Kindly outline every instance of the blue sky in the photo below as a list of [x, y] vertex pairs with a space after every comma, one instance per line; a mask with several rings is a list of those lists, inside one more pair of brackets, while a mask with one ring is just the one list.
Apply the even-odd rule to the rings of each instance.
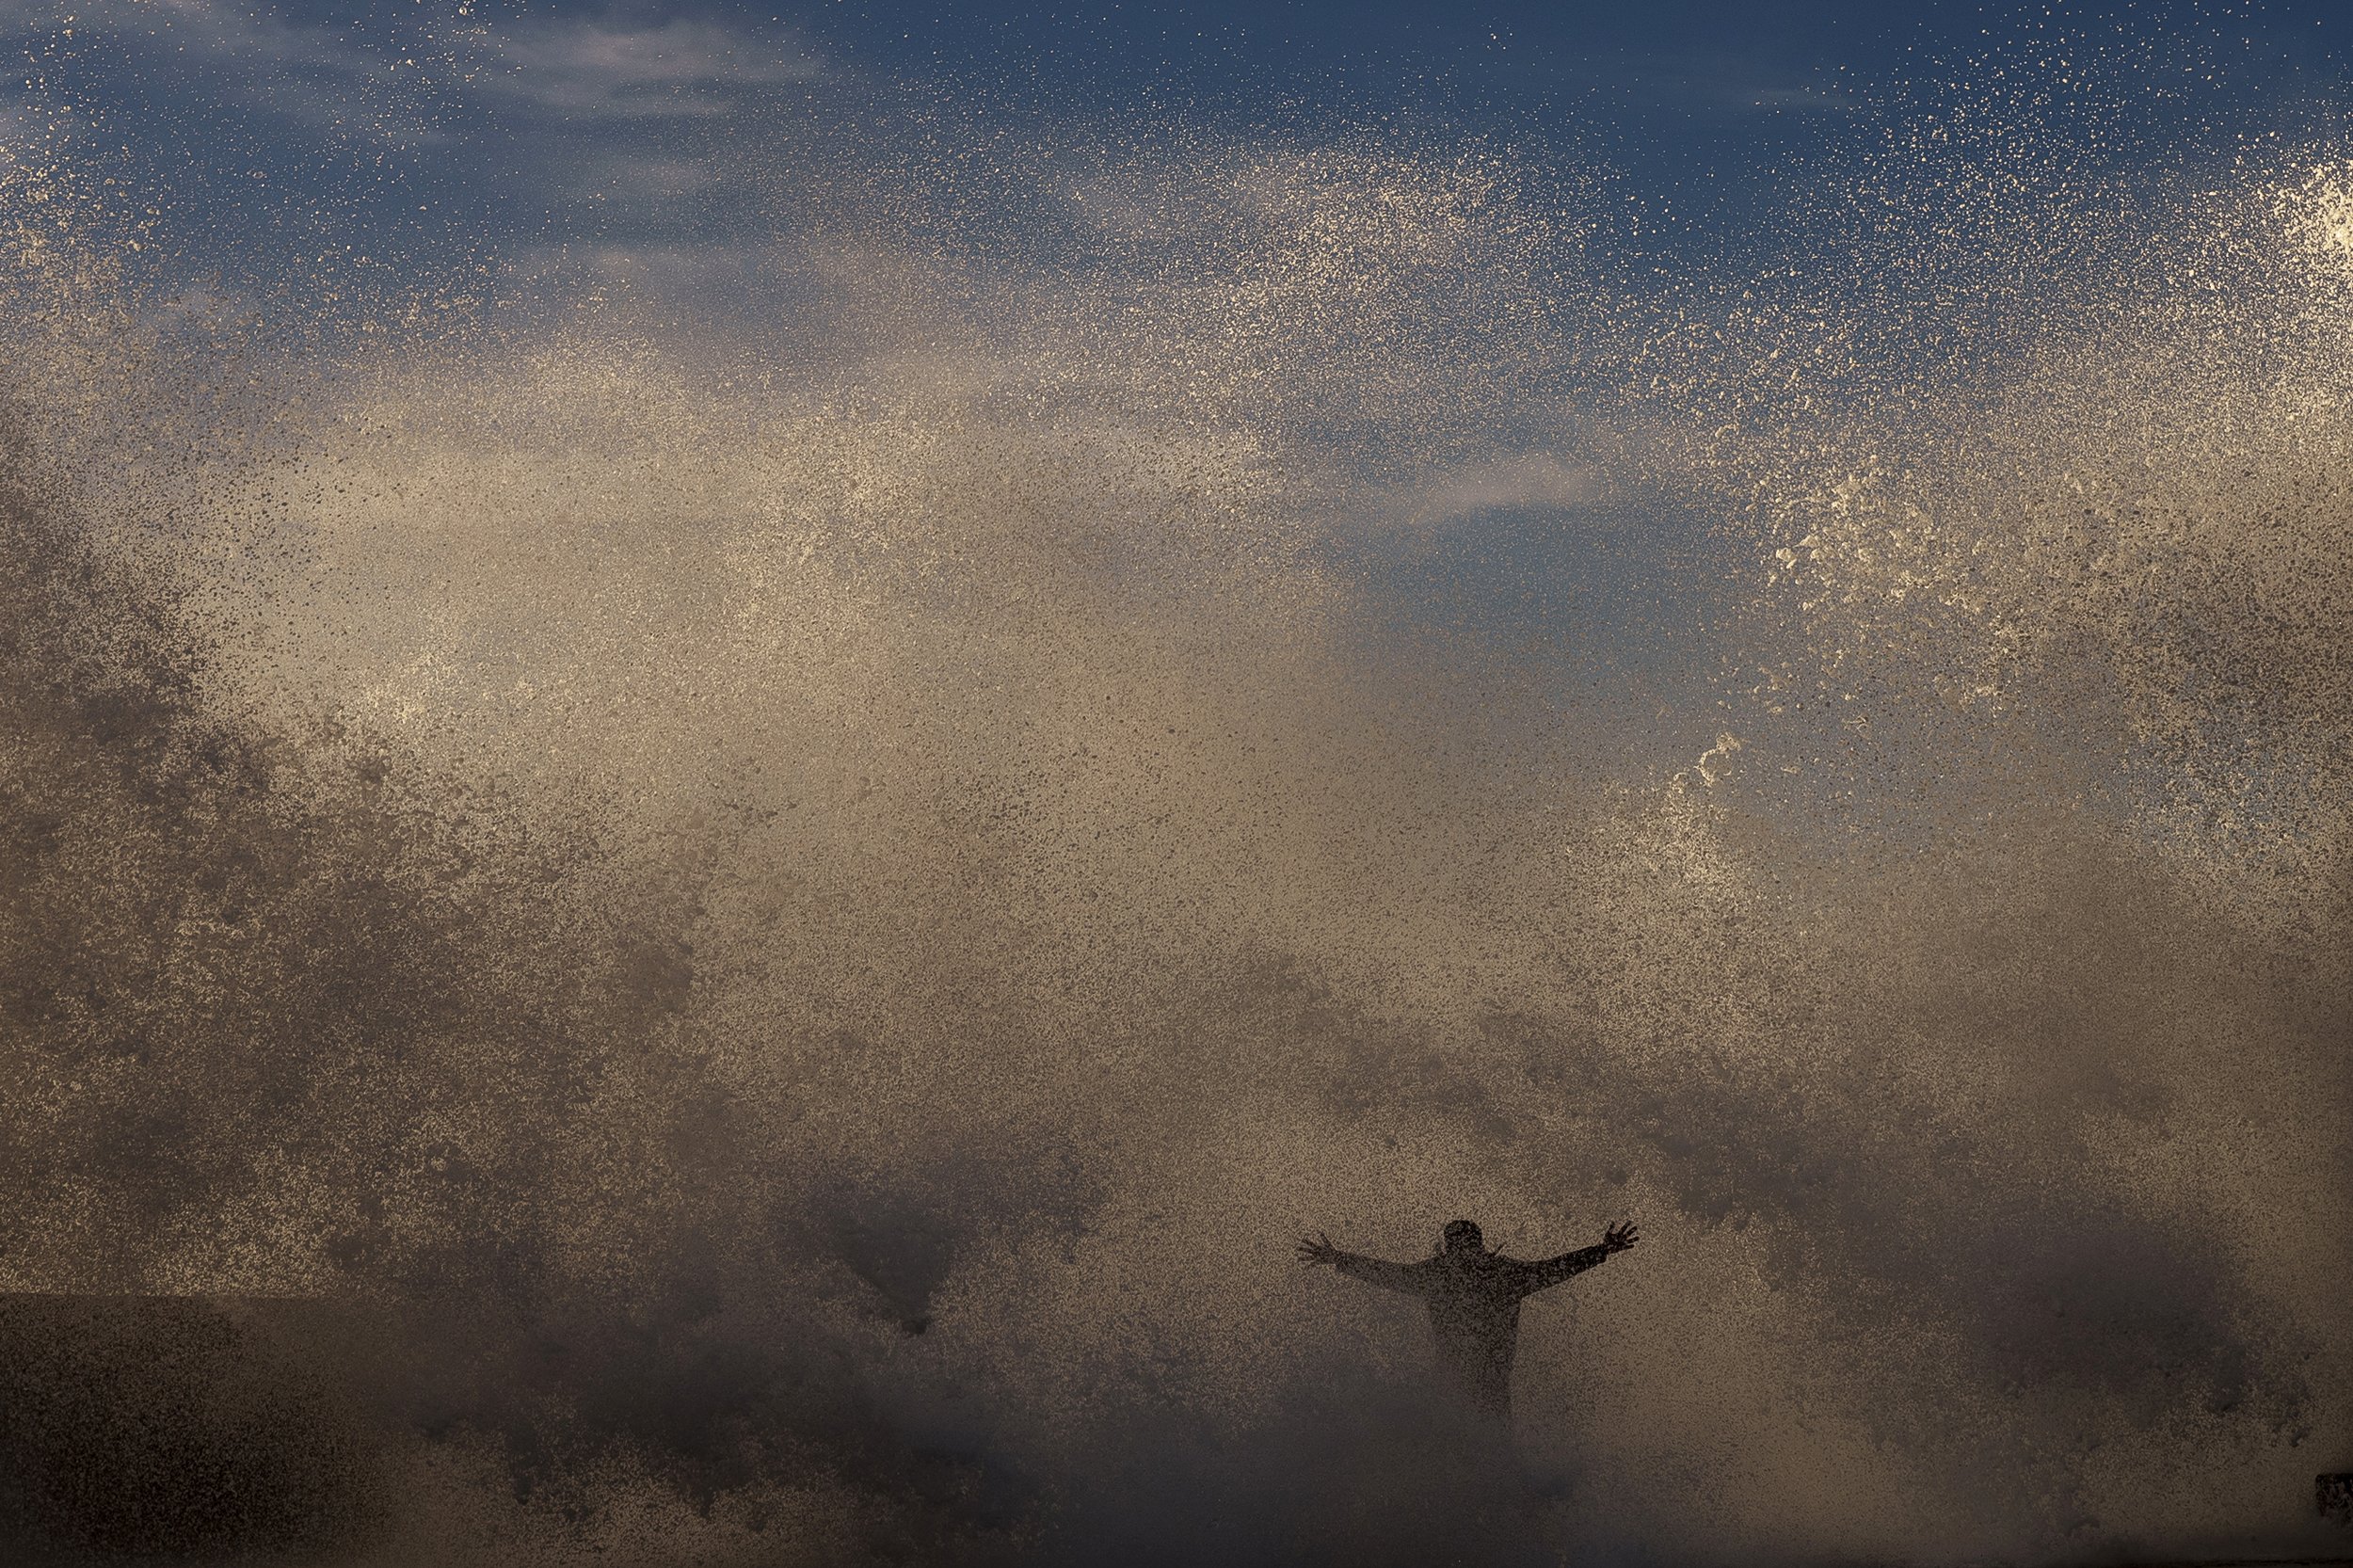
[[[305, 300], [340, 325], [407, 300], [566, 299], [617, 280], [708, 323], [789, 320], [818, 288], [795, 242], [888, 218], [904, 248], [953, 248], [961, 264], [1034, 278], [1117, 265], [1183, 270], [1170, 256], [1094, 254], [1069, 220], [1062, 174], [1135, 157], [1182, 165], [1190, 146], [1373, 145], [1445, 161], [1470, 147], [1593, 229], [1579, 263], [1663, 322], [1688, 299], [1711, 312], [1769, 278], [1789, 310], [1870, 320], [1858, 214], [1893, 192], [1915, 232], [1935, 227], [1955, 171], [2144, 193], [2249, 155], [2345, 145], [2353, 13], [2335, 4], [1881, 5], [1361, 6], [533, 4], [498, 0], [266, 6], [226, 0], [0, 0], [0, 39], [24, 64], [0, 99], [0, 157], [70, 171], [105, 201], [161, 286], [274, 308]], [[1476, 528], [1369, 548], [1369, 563], [1414, 630], [1461, 647], [1548, 641], [1564, 621], [1586, 629], [1562, 682], [1577, 686], [1598, 663], [1643, 689], [1628, 711], [1647, 724], [1655, 690], [1694, 710], [1669, 749], [1686, 757], [1717, 723], [1725, 583], [1747, 564], [1709, 553], [1709, 517], [1651, 495], [1608, 517], [1545, 503], [1491, 505]], [[2073, 264], [2002, 233], [1987, 244], [1960, 233], [1933, 260], [1945, 304], [1884, 316], [1891, 382], [1935, 375], [1956, 322], [1989, 341], [2023, 318], [2014, 278], [1966, 296], [1969, 272]], [[1407, 454], [1430, 472], [1555, 449], [1575, 352], [1559, 352], [1502, 411], [1507, 424]], [[1980, 139], [1942, 166], [1919, 161], [1921, 126], [1961, 108]], [[2064, 230], [2070, 201], [2038, 194], [2024, 208]]]
[[0, 33], [24, 64], [0, 105], [12, 154], [111, 169], [151, 200], [174, 252], [268, 272], [351, 248], [377, 258], [513, 258], [552, 246], [615, 246], [670, 255], [714, 249], [798, 222], [792, 170], [815, 193], [854, 146], [910, 148], [1048, 125], [1061, 137], [1150, 136], [1174, 125], [1261, 135], [1356, 128], [1393, 137], [1487, 136], [1611, 176], [1660, 242], [1709, 248], [1776, 230], [1770, 169], [1847, 144], [1891, 101], [1968, 81], [1972, 89], [2059, 88], [2044, 117], [2104, 114], [2111, 156], [2161, 162], [2185, 143], [2212, 157], [2273, 131], [2302, 140], [2341, 130], [2350, 25], [2342, 7], [2288, 0], [2263, 6], [1752, 5], [1531, 6], [527, 5], [509, 0], [277, 7], [219, 0], [7, 0]]

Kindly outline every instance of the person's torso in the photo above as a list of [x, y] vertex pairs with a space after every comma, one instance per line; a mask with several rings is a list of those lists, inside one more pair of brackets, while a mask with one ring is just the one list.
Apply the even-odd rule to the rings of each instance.
[[1522, 1294], [1519, 1265], [1491, 1253], [1477, 1257], [1458, 1258], [1443, 1255], [1431, 1260], [1424, 1277], [1425, 1298], [1433, 1332], [1449, 1350], [1498, 1352], [1507, 1350], [1515, 1331]]

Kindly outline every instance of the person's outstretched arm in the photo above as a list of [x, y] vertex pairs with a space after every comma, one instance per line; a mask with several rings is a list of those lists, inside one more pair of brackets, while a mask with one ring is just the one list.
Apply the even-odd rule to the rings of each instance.
[[1639, 1240], [1634, 1224], [1628, 1222], [1606, 1229], [1603, 1240], [1598, 1244], [1526, 1265], [1522, 1293], [1530, 1293], [1546, 1288], [1596, 1265], [1616, 1253], [1630, 1249]]
[[1391, 1262], [1346, 1253], [1332, 1244], [1321, 1232], [1316, 1238], [1302, 1239], [1297, 1249], [1302, 1262], [1309, 1266], [1328, 1265], [1346, 1276], [1387, 1288], [1412, 1292], [1421, 1289], [1413, 1265]]

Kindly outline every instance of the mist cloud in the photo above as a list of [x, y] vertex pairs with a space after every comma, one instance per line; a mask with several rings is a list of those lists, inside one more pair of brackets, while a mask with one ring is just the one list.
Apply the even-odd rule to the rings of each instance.
[[[321, 367], [284, 363], [236, 455], [97, 463], [185, 417], [137, 403], [69, 435], [85, 396], [204, 349], [118, 334], [126, 284], [21, 246], [15, 287], [45, 347], [20, 360], [8, 520], [10, 1109], [0, 1261], [16, 1289], [301, 1296], [360, 1313], [391, 1509], [370, 1551], [456, 1560], [1423, 1560], [1442, 1543], [1497, 1560], [2104, 1555], [2182, 1539], [2293, 1543], [2279, 1509], [2345, 1431], [2344, 848], [2334, 758], [2332, 401], [2275, 369], [2324, 365], [2305, 262], [2245, 242], [2275, 359], [2251, 371], [2136, 292], [2113, 336], [2045, 331], [2015, 401], [1965, 385], [1914, 423], [1780, 367], [1828, 360], [1801, 311], [1690, 320], [1569, 258], [1591, 216], [1542, 200], [1497, 156], [1354, 145], [1107, 161], [1064, 214], [1078, 240], [977, 259], [880, 241], [811, 248], [831, 313], [773, 356], [616, 303], [541, 333], [408, 328]], [[1705, 711], [1660, 712], [1651, 761], [1614, 776], [1579, 758], [1577, 716], [1634, 703], [1634, 683], [1563, 698], [1504, 648], [1417, 643], [1356, 552], [1401, 506], [1449, 523], [1664, 492], [1708, 515], [1737, 624], [1689, 623], [1729, 674]], [[1401, 1257], [1464, 1212], [1513, 1251], [1559, 1250], [1636, 1215], [1647, 1245], [1528, 1310], [1515, 1464], [1470, 1464], [1433, 1409], [1416, 1322], [1290, 1263], [1302, 1227]], [[2273, 824], [2269, 838], [2184, 806], [2192, 785]]]

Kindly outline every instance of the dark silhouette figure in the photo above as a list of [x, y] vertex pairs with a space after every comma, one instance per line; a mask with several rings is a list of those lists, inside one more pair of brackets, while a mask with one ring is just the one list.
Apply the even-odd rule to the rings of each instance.
[[1458, 1219], [1444, 1227], [1442, 1249], [1433, 1257], [1412, 1263], [1388, 1262], [1342, 1252], [1321, 1235], [1299, 1242], [1299, 1257], [1307, 1265], [1328, 1264], [1346, 1276], [1424, 1298], [1439, 1356], [1476, 1408], [1498, 1419], [1507, 1419], [1520, 1303], [1528, 1296], [1560, 1283], [1638, 1243], [1631, 1222], [1607, 1228], [1601, 1243], [1541, 1261], [1524, 1261], [1485, 1250], [1478, 1224]]

